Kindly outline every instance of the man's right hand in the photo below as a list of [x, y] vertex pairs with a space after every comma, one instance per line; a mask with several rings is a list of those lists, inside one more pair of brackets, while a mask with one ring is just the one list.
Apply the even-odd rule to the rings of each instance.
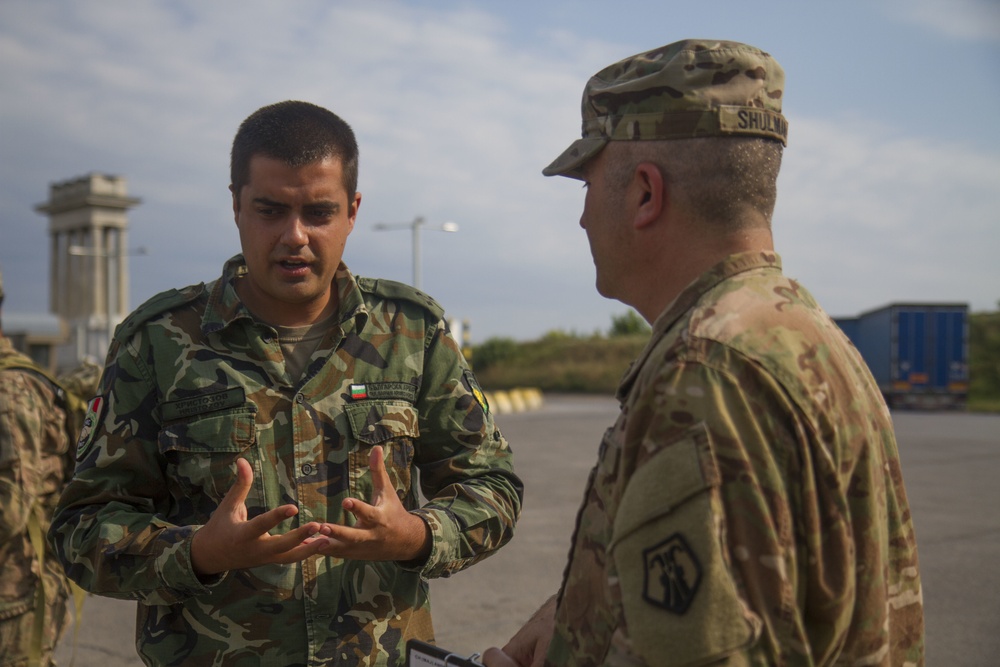
[[253, 481], [253, 470], [245, 459], [237, 459], [237, 479], [207, 523], [195, 532], [191, 546], [192, 564], [197, 575], [205, 577], [232, 570], [249, 568], [267, 564], [298, 562], [316, 553], [327, 544], [327, 540], [320, 535], [321, 523], [311, 522], [282, 535], [270, 535], [269, 532], [283, 521], [298, 514], [298, 507], [288, 504], [266, 512], [248, 521], [245, 501]]
[[485, 667], [540, 667], [544, 664], [549, 645], [554, 632], [556, 604], [556, 596], [552, 596], [507, 643], [502, 650], [495, 648], [487, 649], [481, 658]]

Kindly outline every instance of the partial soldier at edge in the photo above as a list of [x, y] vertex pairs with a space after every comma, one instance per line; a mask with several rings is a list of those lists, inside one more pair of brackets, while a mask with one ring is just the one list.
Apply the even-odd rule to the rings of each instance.
[[[85, 408], [85, 398], [95, 393], [99, 371], [97, 365], [84, 363], [57, 381], [25, 355], [17, 351], [3, 332], [0, 320], [0, 667], [15, 667], [54, 664], [53, 651], [70, 622], [72, 586], [44, 538], [59, 496], [72, 474], [76, 441]], [[0, 310], [4, 299], [3, 283], [0, 275]]]

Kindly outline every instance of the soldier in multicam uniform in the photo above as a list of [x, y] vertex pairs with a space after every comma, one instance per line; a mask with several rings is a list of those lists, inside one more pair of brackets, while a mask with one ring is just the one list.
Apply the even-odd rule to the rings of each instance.
[[355, 277], [340, 260], [358, 211], [357, 146], [349, 125], [327, 110], [301, 101], [264, 106], [243, 122], [233, 143], [231, 191], [243, 253], [226, 262], [221, 279], [155, 296], [117, 328], [102, 382], [78, 446], [76, 475], [62, 498], [49, 534], [69, 575], [89, 592], [138, 600], [137, 650], [149, 665], [399, 665], [409, 638], [433, 641], [427, 578], [451, 575], [486, 557], [510, 540], [522, 498], [521, 482], [512, 471], [512, 455], [436, 303], [405, 284]]
[[784, 72], [766, 52], [734, 42], [692, 40], [675, 43], [616, 63], [591, 78], [583, 95], [583, 136], [542, 172], [582, 179], [588, 188], [582, 218], [596, 266], [598, 291], [635, 307], [653, 326], [652, 339], [619, 386], [620, 416], [603, 440], [580, 513], [562, 587], [503, 649], [486, 652], [486, 665], [915, 665], [923, 663], [923, 612], [916, 546], [890, 415], [871, 376], [857, 352], [803, 287], [783, 276], [770, 231], [780, 160], [788, 126], [780, 111]]
[[[44, 538], [60, 493], [72, 474], [74, 462], [71, 432], [75, 429], [73, 408], [67, 390], [88, 391], [82, 386], [67, 387], [66, 382], [57, 382], [26, 356], [15, 350], [0, 328], [0, 667], [17, 667], [54, 664], [52, 653], [69, 620], [70, 584]], [[81, 366], [74, 377], [84, 379]], [[4, 296], [0, 278], [0, 306]]]

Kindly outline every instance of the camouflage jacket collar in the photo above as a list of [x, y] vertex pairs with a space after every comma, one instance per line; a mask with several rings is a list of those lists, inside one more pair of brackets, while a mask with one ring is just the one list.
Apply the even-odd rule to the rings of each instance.
[[772, 269], [780, 273], [782, 269], [780, 256], [775, 251], [753, 251], [730, 255], [703, 273], [683, 290], [665, 309], [654, 323], [650, 339], [643, 351], [632, 364], [620, 383], [616, 396], [620, 402], [624, 401], [647, 359], [659, 341], [701, 300], [704, 295], [721, 283], [741, 273], [757, 269]]
[[24, 355], [15, 349], [10, 339], [0, 334], [0, 358], [4, 358], [11, 356], [23, 357]]
[[5, 336], [0, 335], [0, 371], [11, 368], [23, 371], [31, 371], [44, 377], [49, 378], [48, 373], [40, 367], [28, 356], [15, 348], [11, 340]]
[[[247, 266], [241, 253], [226, 261], [221, 277], [206, 287], [209, 293], [208, 302], [202, 320], [202, 329], [206, 334], [220, 331], [240, 320], [255, 321], [254, 317], [238, 295], [235, 286], [235, 280], [247, 274]], [[345, 264], [341, 262], [336, 273], [335, 280], [339, 298], [338, 315], [337, 322], [345, 324], [352, 320], [357, 331], [363, 328], [369, 316], [361, 291], [353, 275]]]

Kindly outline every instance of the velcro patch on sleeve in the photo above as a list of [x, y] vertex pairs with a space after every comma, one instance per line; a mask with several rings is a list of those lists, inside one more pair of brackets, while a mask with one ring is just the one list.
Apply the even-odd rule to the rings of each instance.
[[490, 411], [487, 399], [474, 374], [471, 370], [466, 369], [463, 374], [463, 378], [469, 390], [472, 394], [485, 413], [488, 415]]
[[103, 419], [105, 407], [105, 401], [102, 395], [92, 398], [88, 404], [88, 408], [83, 423], [77, 445], [76, 457], [78, 461], [82, 460], [90, 450], [93, 444], [96, 431], [96, 425]]
[[636, 651], [652, 664], [668, 653], [679, 664], [707, 664], [752, 644], [761, 633], [761, 621], [742, 600], [724, 551], [724, 518], [716, 487], [720, 484], [709, 433], [702, 423], [692, 428], [682, 439], [666, 445], [633, 473], [622, 496], [615, 519], [610, 550], [617, 571], [628, 634]]

